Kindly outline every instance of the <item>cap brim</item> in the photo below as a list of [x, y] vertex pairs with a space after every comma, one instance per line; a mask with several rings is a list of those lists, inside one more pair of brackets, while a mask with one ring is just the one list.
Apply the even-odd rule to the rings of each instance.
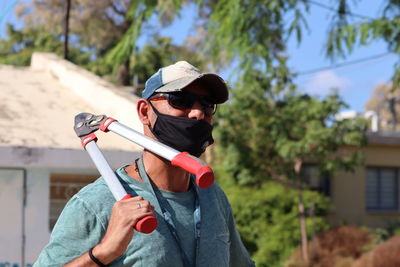
[[198, 76], [183, 77], [183, 78], [173, 81], [155, 90], [155, 92], [175, 92], [182, 91], [186, 87], [196, 81], [200, 80], [206, 84], [208, 89], [210, 93], [210, 97], [218, 104], [223, 103], [228, 99], [228, 88], [226, 84], [221, 77], [216, 74], [212, 73], [206, 73]]

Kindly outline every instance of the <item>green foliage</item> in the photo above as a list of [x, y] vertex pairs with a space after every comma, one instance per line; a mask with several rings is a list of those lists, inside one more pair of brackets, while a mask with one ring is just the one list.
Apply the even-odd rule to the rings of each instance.
[[386, 226], [383, 228], [376, 228], [368, 229], [376, 234], [376, 242], [379, 243], [383, 243], [392, 237], [400, 234], [400, 220], [396, 218], [392, 218], [386, 222]]
[[[280, 62], [270, 73], [263, 73], [255, 69], [240, 78], [232, 92], [232, 99], [219, 109], [215, 135], [218, 145], [216, 150], [217, 162], [221, 169], [222, 180], [230, 180], [228, 192], [231, 196], [239, 229], [258, 266], [281, 266], [282, 262], [299, 244], [300, 235], [297, 202], [302, 201], [298, 194], [303, 194], [303, 202], [306, 208], [313, 202], [319, 207], [326, 207], [326, 202], [318, 193], [294, 190], [294, 181], [300, 180], [300, 173], [296, 168], [296, 163], [313, 163], [324, 177], [329, 177], [338, 169], [350, 170], [361, 161], [358, 153], [349, 154], [339, 153], [339, 148], [347, 146], [359, 146], [365, 143], [366, 122], [362, 120], [335, 120], [335, 116], [345, 105], [336, 93], [323, 98], [317, 98], [297, 92], [296, 88], [286, 79], [288, 72]], [[322, 216], [315, 219], [315, 232], [327, 226]], [[270, 180], [276, 180], [288, 186], [285, 190], [282, 186], [274, 185]], [[310, 222], [307, 218], [308, 228]], [[251, 221], [251, 225], [246, 225]]]
[[[136, 49], [136, 42], [142, 31], [143, 26], [151, 17], [153, 15], [157, 13], [162, 18], [167, 10], [169, 11], [173, 10], [173, 12], [169, 15], [173, 17], [178, 13], [182, 6], [183, 2], [182, 0], [165, 1], [145, 0], [133, 1], [127, 13], [126, 18], [132, 22], [122, 38], [111, 51], [107, 54], [106, 59], [107, 63], [114, 66], [114, 70], [121, 65], [133, 55], [135, 55]], [[169, 1], [170, 5], [165, 4]]]
[[[285, 49], [285, 43], [292, 33], [296, 33], [298, 42], [301, 42], [302, 28], [307, 26], [304, 15], [304, 7], [307, 11], [307, 0], [300, 1], [292, 0], [283, 1], [279, 0], [270, 0], [256, 1], [240, 0], [234, 1], [226, 0], [222, 0], [213, 8], [207, 27], [207, 35], [206, 52], [216, 65], [223, 59], [228, 60], [236, 59], [239, 61], [241, 70], [246, 71], [255, 67], [267, 70], [271, 69], [273, 61], [277, 59]], [[290, 20], [284, 22], [284, 18]]]
[[[241, 0], [203, 1], [195, 0], [190, 2], [197, 4], [200, 10], [199, 18], [204, 22], [203, 26], [206, 30], [206, 38], [200, 42], [203, 46], [204, 53], [214, 66], [220, 66], [222, 62], [230, 62], [236, 58], [240, 64], [240, 70], [249, 70], [256, 64], [260, 67], [266, 69], [270, 68], [273, 61], [278, 61], [281, 54], [285, 49], [285, 43], [292, 34], [296, 34], [297, 40], [301, 42], [302, 28], [307, 28], [305, 13], [308, 9], [308, 0], [299, 1], [291, 0], [272, 0], [255, 1]], [[136, 52], [135, 43], [142, 31], [143, 25], [155, 16], [162, 21], [170, 22], [182, 10], [184, 1], [180, 0], [159, 1], [148, 0], [134, 1], [126, 16], [133, 22], [121, 40], [111, 51], [107, 57], [107, 61], [117, 67]], [[289, 22], [283, 20], [289, 18]]]
[[307, 95], [296, 93], [292, 87], [282, 91], [270, 87], [268, 77], [264, 78], [260, 73], [257, 77], [245, 77], [238, 82], [236, 87], [232, 92], [232, 100], [219, 109], [218, 114], [216, 133], [223, 165], [228, 174], [239, 184], [246, 185], [258, 185], [269, 178], [275, 178], [282, 175], [288, 178], [295, 178], [294, 161], [299, 160], [316, 163], [323, 175], [331, 174], [338, 169], [351, 170], [351, 166], [359, 161], [359, 154], [339, 155], [334, 154], [340, 147], [365, 144], [365, 137], [363, 133], [367, 127], [364, 121], [352, 120], [336, 121], [334, 117], [345, 105], [340, 99], [338, 95], [333, 94], [323, 99], [314, 98]]
[[[206, 69], [205, 61], [200, 54], [190, 50], [184, 46], [176, 45], [172, 44], [171, 38], [160, 37], [156, 37], [152, 42], [144, 46], [142, 50], [135, 55], [131, 57], [131, 72], [138, 76], [138, 80], [139, 84], [144, 84], [145, 81], [160, 68], [174, 63], [180, 60], [184, 60], [188, 61], [193, 65], [203, 70]], [[136, 94], [141, 96], [141, 91], [137, 90]]]
[[[84, 0], [73, 0], [70, 9], [69, 30], [71, 35], [75, 36], [74, 42], [79, 44], [79, 46], [89, 48], [94, 55], [99, 56], [103, 55], [113, 47], [126, 31], [132, 21], [125, 17], [132, 1], [130, 0], [115, 0], [111, 1], [107, 0], [90, 1]], [[23, 20], [27, 28], [41, 28], [54, 34], [58, 35], [63, 33], [65, 28], [66, 0], [32, 0], [30, 1], [20, 1], [16, 13], [17, 17]]]
[[[77, 48], [81, 51], [85, 51], [86, 56], [90, 53], [90, 61], [81, 64], [86, 68], [101, 76], [109, 76], [119, 65], [115, 67], [115, 62], [111, 62], [104, 57], [116, 46], [132, 24], [133, 18], [127, 15], [133, 1], [129, 0], [100, 0], [96, 1], [74, 0], [71, 4], [69, 25], [70, 45], [70, 49]], [[66, 11], [66, 1], [62, 0], [33, 0], [21, 2], [16, 11], [17, 17], [23, 19], [26, 26], [24, 30], [32, 29], [44, 31], [53, 36], [61, 37], [64, 32], [65, 17]], [[106, 78], [121, 84], [126, 84], [129, 78], [128, 68], [124, 68], [115, 79], [114, 77]], [[122, 63], [129, 67], [129, 61], [126, 65], [125, 63], [130, 58], [127, 56]], [[75, 63], [80, 62], [73, 59]]]
[[[338, 21], [334, 23], [332, 28], [329, 33], [326, 52], [329, 57], [333, 58], [339, 56], [344, 57], [348, 54], [352, 53], [357, 46], [368, 46], [372, 41], [382, 40], [386, 42], [388, 46], [388, 51], [396, 54], [400, 54], [400, 35], [399, 31], [400, 25], [400, 2], [397, 0], [388, 0], [385, 7], [379, 17], [372, 19], [365, 19], [351, 24], [346, 20], [344, 19], [345, 15], [340, 16]], [[398, 85], [400, 82], [400, 63], [397, 62], [394, 69], [393, 79], [394, 85]], [[346, 0], [342, 0], [345, 4]]]
[[[56, 35], [42, 29], [27, 29], [17, 30], [11, 25], [7, 25], [7, 39], [3, 40], [0, 40], [0, 64], [4, 64], [20, 66], [26, 66], [30, 64], [30, 60], [32, 53], [36, 51], [56, 53], [57, 55], [62, 56], [63, 54], [63, 44], [59, 35]], [[87, 65], [90, 61], [88, 53], [84, 53], [80, 49], [72, 47], [70, 50], [71, 61], [80, 65]]]
[[[222, 175], [226, 181], [221, 181], [228, 196], [233, 209], [237, 226], [243, 241], [258, 266], [282, 266], [285, 260], [297, 247], [300, 241], [300, 236], [298, 224], [297, 191], [272, 182], [266, 182], [258, 189], [241, 186], [232, 185], [228, 176]], [[311, 208], [312, 203], [316, 203], [315, 216], [307, 219], [307, 225], [308, 233], [319, 232], [327, 229], [328, 227], [323, 217], [327, 212], [329, 205], [328, 199], [315, 192], [305, 191], [304, 196], [307, 210]]]
[[327, 54], [331, 56], [335, 54], [339, 54], [344, 56], [346, 52], [351, 53], [356, 45], [368, 45], [375, 40], [385, 40], [388, 44], [389, 51], [396, 53], [400, 53], [400, 44], [398, 40], [398, 29], [400, 26], [400, 18], [388, 19], [390, 18], [379, 18], [373, 20], [335, 27], [330, 31], [329, 36], [327, 50]]

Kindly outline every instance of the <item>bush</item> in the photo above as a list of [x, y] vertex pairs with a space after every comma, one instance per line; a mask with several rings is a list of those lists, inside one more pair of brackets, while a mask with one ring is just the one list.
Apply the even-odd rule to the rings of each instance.
[[352, 267], [389, 267], [400, 266], [400, 258], [399, 254], [400, 250], [400, 234], [391, 238], [387, 241], [377, 246], [373, 249], [367, 253], [363, 255], [360, 259], [356, 261]]
[[[243, 186], [232, 185], [223, 187], [229, 198], [234, 214], [236, 223], [244, 243], [258, 267], [270, 266], [282, 266], [284, 261], [296, 248], [300, 242], [300, 235], [298, 213], [298, 204], [297, 191], [273, 182], [267, 182], [259, 188], [251, 188]], [[324, 216], [328, 210], [329, 204], [328, 199], [316, 192], [304, 191], [304, 202], [308, 210], [314, 202], [315, 204], [315, 217], [307, 219], [307, 227], [310, 237], [313, 230], [317, 232], [327, 229], [328, 225], [325, 221]]]
[[376, 243], [376, 235], [364, 229], [351, 226], [342, 226], [321, 233], [309, 243], [308, 251], [310, 262], [306, 263], [302, 262], [300, 249], [292, 256], [286, 266], [291, 267], [350, 267], [354, 260], [360, 257], [365, 252], [367, 248]]

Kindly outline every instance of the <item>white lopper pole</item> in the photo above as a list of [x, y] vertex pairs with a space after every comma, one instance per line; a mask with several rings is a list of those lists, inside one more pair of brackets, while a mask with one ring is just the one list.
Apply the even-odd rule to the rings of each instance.
[[[88, 113], [79, 113], [75, 118], [75, 122], [74, 129], [78, 137], [80, 137], [82, 146], [84, 147], [93, 161], [107, 185], [112, 194], [117, 201], [131, 199], [133, 196], [127, 193], [121, 184], [119, 180], [96, 144], [97, 138], [93, 131], [99, 130], [100, 123], [104, 116], [102, 115], [98, 116]], [[137, 231], [148, 234], [154, 231], [157, 227], [157, 218], [152, 215], [148, 215], [141, 218], [135, 223], [134, 228]]]
[[[118, 201], [127, 199], [133, 197], [127, 193], [119, 181], [114, 172], [111, 168], [101, 152], [98, 147], [94, 140], [87, 143], [85, 147], [100, 173], [108, 186], [114, 197]], [[137, 231], [148, 234], [154, 231], [157, 227], [157, 220], [155, 216], [151, 215], [147, 215], [139, 220], [134, 227]]]
[[97, 145], [95, 141], [90, 141], [92, 142], [87, 143], [85, 148], [89, 154], [96, 166], [102, 176], [107, 184], [115, 199], [118, 201], [125, 197], [127, 194], [125, 190], [119, 181], [114, 172], [111, 168], [100, 150]]
[[150, 138], [120, 123], [111, 117], [107, 117], [100, 123], [99, 129], [105, 132], [109, 131], [109, 130], [131, 141], [156, 154], [170, 161], [173, 166], [179, 167], [195, 175], [197, 185], [202, 188], [206, 188], [212, 185], [214, 181], [214, 175], [212, 170], [203, 160], [191, 155], [187, 152], [180, 152], [177, 150]]
[[181, 152], [161, 143], [154, 140], [114, 120], [108, 127], [109, 130], [135, 143], [152, 152], [157, 154], [162, 157], [170, 161], [174, 159], [174, 157], [181, 153]]

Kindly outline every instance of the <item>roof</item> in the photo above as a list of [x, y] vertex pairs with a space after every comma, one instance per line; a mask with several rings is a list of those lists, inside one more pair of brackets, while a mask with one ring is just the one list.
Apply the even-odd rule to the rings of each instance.
[[[113, 117], [122, 123], [141, 132], [142, 126], [137, 116], [135, 108], [137, 97], [121, 90], [91, 73], [67, 61], [63, 60], [52, 54], [44, 53], [35, 53], [32, 57], [31, 67], [17, 67], [0, 65], [0, 147], [36, 147], [81, 149], [80, 141], [73, 130], [74, 116], [82, 112], [88, 112], [96, 114], [103, 114]], [[130, 151], [139, 149], [136, 145], [112, 133], [103, 133], [99, 131], [99, 147], [110, 150], [123, 150]]]
[[376, 132], [369, 132], [367, 133], [368, 143], [371, 145], [377, 145], [396, 146], [400, 146], [400, 132], [390, 131], [380, 131]]

